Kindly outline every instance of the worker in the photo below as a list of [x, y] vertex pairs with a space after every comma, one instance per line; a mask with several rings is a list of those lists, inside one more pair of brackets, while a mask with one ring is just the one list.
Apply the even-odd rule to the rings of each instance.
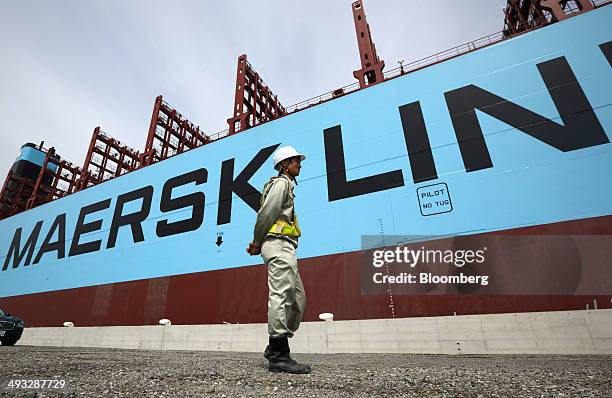
[[296, 177], [300, 174], [301, 162], [306, 158], [289, 145], [277, 149], [273, 156], [274, 167], [278, 172], [278, 176], [272, 177], [264, 186], [259, 210], [255, 223], [253, 240], [246, 251], [252, 255], [261, 254], [268, 269], [268, 285], [269, 289], [268, 306], [268, 322], [269, 344], [264, 353], [264, 357], [269, 360], [269, 371], [279, 372], [303, 374], [311, 371], [310, 365], [300, 364], [291, 358], [288, 340], [298, 329], [303, 316], [306, 299], [304, 288], [299, 274], [296, 253], [300, 231], [294, 207], [294, 196], [293, 189], [297, 182]]

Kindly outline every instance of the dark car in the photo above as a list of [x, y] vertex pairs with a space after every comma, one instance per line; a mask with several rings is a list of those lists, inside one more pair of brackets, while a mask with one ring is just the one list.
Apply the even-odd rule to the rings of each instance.
[[23, 332], [24, 326], [24, 321], [15, 316], [5, 312], [0, 308], [0, 340], [1, 344], [7, 346], [11, 346], [15, 344], [20, 338]]

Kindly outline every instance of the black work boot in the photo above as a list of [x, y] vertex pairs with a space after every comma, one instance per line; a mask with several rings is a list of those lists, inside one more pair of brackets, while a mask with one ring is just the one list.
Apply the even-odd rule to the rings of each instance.
[[281, 338], [270, 338], [269, 343], [269, 370], [272, 372], [278, 372], [298, 374], [303, 374], [310, 373], [311, 369], [310, 365], [302, 364], [298, 363], [290, 357], [290, 352], [288, 342], [288, 338], [285, 336]]
[[263, 354], [264, 358], [268, 360], [269, 360], [271, 356], [270, 349], [270, 345], [267, 345]]

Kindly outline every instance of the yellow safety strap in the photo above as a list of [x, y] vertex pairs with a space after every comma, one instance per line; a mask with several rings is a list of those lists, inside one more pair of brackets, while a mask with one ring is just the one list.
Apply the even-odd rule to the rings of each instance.
[[298, 224], [297, 215], [294, 214], [294, 223], [289, 223], [285, 221], [281, 220], [277, 220], [271, 227], [268, 232], [270, 233], [283, 235], [297, 237], [301, 237], [301, 232]]

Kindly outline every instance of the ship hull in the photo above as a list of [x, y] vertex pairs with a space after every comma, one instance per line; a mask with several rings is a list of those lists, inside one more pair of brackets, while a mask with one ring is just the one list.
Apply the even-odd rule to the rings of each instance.
[[[56, 326], [67, 320], [79, 325], [144, 325], [167, 317], [177, 324], [265, 322], [267, 309], [266, 267], [245, 252], [252, 233], [261, 188], [271, 175], [271, 153], [282, 144], [292, 145], [307, 155], [295, 192], [302, 233], [297, 255], [308, 299], [305, 320], [316, 320], [320, 312], [333, 312], [337, 319], [352, 319], [584, 309], [587, 305], [610, 308], [610, 286], [598, 282], [612, 280], [610, 269], [612, 225], [612, 148], [609, 131], [612, 126], [612, 23], [612, 7], [604, 7], [333, 100], [219, 140], [0, 221], [0, 307], [18, 315], [30, 326]], [[413, 245], [466, 237], [496, 240], [498, 279], [510, 278], [511, 270], [520, 264], [541, 271], [530, 287], [546, 282], [545, 275], [564, 275], [554, 289], [516, 290], [516, 284], [497, 291], [409, 294], [397, 287], [374, 294], [365, 287], [363, 256], [368, 254], [363, 236], [409, 236]], [[543, 242], [535, 255], [504, 266], [503, 253], [516, 253], [513, 235]], [[561, 254], [551, 260], [545, 236], [553, 236]]]

